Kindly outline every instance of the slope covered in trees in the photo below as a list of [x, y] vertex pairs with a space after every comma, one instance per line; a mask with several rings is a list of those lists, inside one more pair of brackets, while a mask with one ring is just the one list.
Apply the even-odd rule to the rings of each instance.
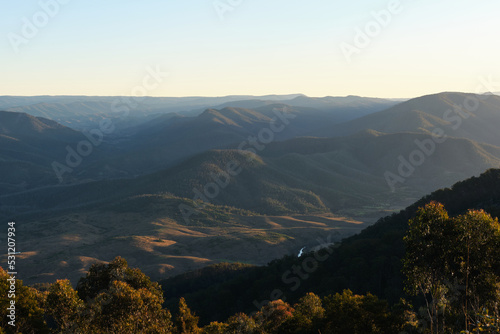
[[[167, 305], [171, 305], [178, 296], [176, 292], [178, 287], [190, 305], [203, 319], [214, 320], [221, 319], [237, 312], [252, 312], [259, 308], [264, 302], [277, 297], [292, 303], [309, 291], [322, 295], [340, 292], [345, 289], [349, 289], [358, 294], [372, 293], [392, 303], [397, 303], [402, 296], [404, 285], [402, 260], [405, 253], [404, 236], [408, 228], [408, 222], [416, 213], [418, 209], [433, 201], [443, 203], [450, 216], [461, 215], [469, 209], [483, 209], [494, 217], [500, 216], [500, 170], [492, 169], [476, 177], [457, 183], [451, 188], [437, 191], [423, 198], [411, 206], [397, 214], [383, 218], [357, 235], [344, 240], [340, 245], [323, 249], [319, 254], [307, 253], [301, 257], [289, 256], [271, 262], [265, 267], [257, 267], [231, 279], [215, 282], [208, 288], [201, 283], [205, 277], [201, 274], [197, 277], [200, 289], [194, 283], [187, 289], [181, 278], [172, 278], [160, 282], [165, 291]], [[328, 243], [326, 237], [318, 240], [318, 245]], [[218, 294], [212, 293], [219, 290]]]
[[320, 328], [323, 333], [332, 333], [340, 331], [348, 333], [396, 333], [408, 326], [402, 309], [391, 310], [387, 303], [370, 294], [365, 296], [355, 295], [349, 290], [323, 298], [311, 293], [306, 294], [293, 306], [281, 300], [272, 301], [263, 305], [258, 311], [251, 315], [243, 313], [234, 314], [223, 322], [212, 322], [204, 326], [200, 324], [199, 317], [192, 311], [183, 297], [179, 298], [173, 308], [173, 315], [169, 310], [162, 308], [162, 293], [159, 285], [153, 282], [139, 270], [130, 268], [124, 259], [117, 257], [111, 263], [93, 265], [85, 277], [81, 278], [75, 290], [67, 280], [59, 280], [52, 284], [41, 285], [36, 288], [24, 286], [21, 280], [16, 282], [16, 310], [14, 320], [8, 317], [9, 311], [6, 306], [10, 302], [3, 297], [9, 288], [7, 282], [9, 275], [0, 267], [1, 318], [0, 323], [0, 333], [114, 333], [119, 334], [152, 333], [194, 334], [253, 333], [257, 334], [300, 333], [316, 333]]

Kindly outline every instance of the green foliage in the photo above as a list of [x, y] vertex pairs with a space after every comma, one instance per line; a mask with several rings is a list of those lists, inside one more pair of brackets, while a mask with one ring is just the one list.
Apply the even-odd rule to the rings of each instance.
[[351, 291], [347, 290], [341, 294], [331, 295], [322, 300], [319, 296], [309, 293], [302, 297], [299, 302], [292, 307], [287, 303], [281, 300], [270, 301], [251, 317], [241, 312], [232, 316], [225, 323], [213, 322], [203, 328], [203, 333], [259, 334], [305, 334], [328, 333], [381, 333], [388, 334], [401, 332], [405, 324], [403, 317], [389, 310], [385, 302], [370, 294], [364, 296], [354, 295]]
[[397, 318], [392, 315], [386, 302], [379, 300], [376, 296], [369, 294], [363, 296], [355, 295], [349, 290], [345, 290], [342, 294], [338, 293], [334, 295], [326, 297], [324, 302], [325, 310], [325, 330], [321, 333], [351, 333], [355, 334], [376, 333], [384, 334], [395, 333], [399, 333], [401, 325]]
[[[192, 312], [184, 298], [180, 298], [178, 311], [173, 322], [169, 311], [162, 308], [163, 299], [158, 289], [144, 274], [137, 270], [130, 271], [124, 259], [117, 258], [107, 265], [95, 265], [85, 278], [80, 280], [79, 287], [86, 297], [85, 301], [80, 298], [78, 292], [71, 286], [68, 280], [59, 280], [49, 286], [45, 293], [26, 287], [27, 291], [37, 294], [37, 299], [30, 295], [32, 301], [37, 302], [45, 307], [45, 316], [54, 327], [52, 333], [91, 333], [95, 334], [116, 333], [124, 334], [141, 333], [212, 334], [226, 333], [233, 334], [298, 334], [335, 333], [347, 330], [345, 324], [351, 324], [354, 331], [349, 331], [345, 333], [394, 333], [393, 328], [403, 328], [398, 318], [389, 311], [385, 302], [372, 295], [358, 296], [349, 291], [322, 299], [313, 293], [307, 293], [293, 306], [279, 299], [267, 303], [252, 316], [242, 313], [238, 313], [230, 317], [224, 322], [212, 322], [203, 328], [198, 327], [199, 318]], [[27, 326], [29, 317], [23, 317], [23, 327], [26, 332], [48, 333], [49, 329], [44, 322], [42, 327]], [[43, 320], [44, 309], [38, 308], [38, 318]], [[219, 267], [229, 269], [234, 265], [219, 265]]]
[[57, 331], [63, 333], [155, 333], [172, 333], [173, 329], [170, 311], [162, 308], [163, 298], [161, 289], [158, 283], [154, 283], [138, 269], [129, 268], [125, 260], [118, 257], [107, 265], [103, 264], [93, 265], [86, 276], [80, 280], [76, 291], [72, 288], [67, 280], [60, 280], [51, 285], [48, 292], [46, 306], [46, 315], [51, 317], [57, 326]]
[[449, 217], [443, 205], [434, 201], [418, 210], [414, 219], [410, 220], [409, 227], [405, 240], [407, 250], [404, 260], [404, 272], [407, 278], [407, 290], [414, 295], [419, 294], [425, 298], [430, 333], [437, 333], [448, 330], [468, 330], [475, 325], [484, 322], [480, 312], [485, 308], [498, 311], [497, 306], [500, 301], [500, 260], [497, 256], [500, 252], [500, 223], [482, 210], [470, 210], [466, 213], [453, 218]]
[[258, 326], [253, 318], [243, 313], [238, 313], [231, 317], [227, 321], [227, 326], [226, 333], [231, 334], [252, 334], [257, 332]]
[[102, 291], [110, 288], [114, 281], [121, 281], [126, 283], [135, 289], [145, 289], [149, 291], [160, 299], [162, 299], [162, 294], [159, 284], [155, 282], [151, 282], [150, 278], [136, 268], [129, 268], [126, 260], [120, 257], [116, 257], [113, 261], [108, 264], [93, 264], [89, 269], [88, 273], [85, 278], [81, 278], [77, 286], [78, 294], [82, 300], [86, 301], [94, 298]]
[[[496, 315], [491, 315], [489, 311], [484, 308], [479, 312], [475, 314], [476, 318], [476, 322], [474, 323], [470, 332], [475, 333], [480, 333], [491, 334], [500, 333], [500, 317], [497, 311]], [[467, 331], [463, 331], [460, 333], [467, 333]]]
[[322, 306], [322, 302], [320, 297], [319, 297], [313, 293], [309, 292], [304, 297], [300, 298], [298, 303], [294, 305], [295, 310], [294, 312], [294, 316], [299, 315], [309, 319], [323, 318], [325, 310]]
[[156, 294], [144, 288], [135, 289], [127, 283], [115, 280], [108, 289], [100, 293], [90, 302], [82, 313], [83, 316], [80, 320], [80, 328], [84, 329], [84, 332], [99, 333], [171, 333], [172, 330], [170, 313], [161, 307], [162, 299]]
[[72, 327], [78, 319], [79, 313], [83, 309], [84, 305], [83, 301], [79, 298], [77, 293], [73, 288], [68, 280], [58, 280], [49, 287], [45, 308], [46, 315], [52, 317], [60, 330], [64, 332]]
[[279, 299], [278, 300], [272, 301], [265, 305], [261, 309], [254, 317], [258, 326], [266, 332], [271, 333], [275, 333], [281, 325], [287, 321], [292, 318], [294, 309], [287, 303]]
[[449, 237], [451, 226], [448, 215], [443, 205], [435, 202], [432, 202], [424, 207], [419, 209], [415, 218], [409, 221], [409, 228], [404, 240], [406, 244], [406, 254], [403, 261], [404, 265], [404, 272], [407, 278], [407, 283], [406, 288], [409, 293], [415, 295], [420, 293], [425, 297], [429, 296], [431, 298], [426, 298], [426, 302], [431, 333], [439, 331], [444, 325], [443, 313], [448, 305], [448, 301], [446, 295], [448, 291], [444, 283], [446, 276], [446, 272], [442, 269], [448, 266], [444, 254], [448, 251], [446, 239]]
[[192, 313], [187, 304], [184, 298], [180, 298], [179, 303], [179, 310], [174, 320], [175, 328], [177, 334], [197, 334], [202, 332], [198, 325], [199, 318]]
[[[12, 293], [10, 289], [10, 281], [7, 281], [10, 277], [4, 269], [0, 267], [0, 327], [4, 329], [6, 333], [49, 333], [49, 329], [44, 318], [44, 311], [43, 306], [45, 302], [45, 295], [31, 287], [24, 286], [22, 280], [15, 280], [15, 296], [9, 297]], [[10, 301], [15, 300], [15, 328], [7, 323], [12, 320], [6, 316], [11, 312], [6, 308], [11, 307]]]
[[228, 333], [228, 327], [229, 325], [224, 323], [218, 322], [211, 322], [209, 325], [205, 326], [202, 330], [202, 334], [223, 334]]
[[313, 333], [317, 333], [317, 329], [321, 326], [324, 321], [325, 310], [323, 307], [321, 298], [313, 293], [308, 293], [300, 299], [298, 303], [294, 305], [293, 317], [287, 319], [280, 329], [282, 333], [295, 333], [299, 334]]

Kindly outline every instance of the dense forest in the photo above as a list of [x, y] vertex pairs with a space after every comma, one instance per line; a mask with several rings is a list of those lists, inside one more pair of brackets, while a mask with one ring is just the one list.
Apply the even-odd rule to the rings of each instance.
[[[138, 269], [130, 268], [125, 259], [118, 257], [108, 264], [94, 264], [74, 289], [68, 280], [59, 280], [54, 283], [29, 287], [16, 280], [16, 327], [9, 326], [8, 307], [9, 275], [2, 269], [0, 273], [0, 302], [2, 331], [8, 333], [327, 333], [463, 333], [471, 332], [496, 333], [500, 331], [499, 304], [500, 298], [500, 226], [497, 217], [500, 200], [500, 170], [491, 170], [478, 177], [456, 184], [453, 188], [436, 192], [397, 215], [383, 219], [357, 236], [347, 239], [339, 246], [320, 249], [297, 258], [286, 258], [274, 261], [264, 268], [238, 264], [222, 264], [157, 283], [152, 281]], [[393, 267], [384, 267], [389, 259]], [[280, 289], [284, 282], [288, 289]], [[281, 284], [272, 284], [281, 279]]]

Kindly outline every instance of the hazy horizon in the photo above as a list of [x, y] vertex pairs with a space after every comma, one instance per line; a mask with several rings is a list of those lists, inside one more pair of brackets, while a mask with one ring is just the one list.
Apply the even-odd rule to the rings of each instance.
[[[388, 97], [372, 96], [365, 96], [352, 94], [344, 95], [335, 95], [313, 96], [301, 93], [287, 93], [277, 94], [269, 93], [260, 95], [244, 94], [216, 95], [196, 95], [174, 96], [163, 96], [145, 95], [146, 98], [212, 98], [235, 97], [239, 97], [258, 98], [270, 96], [288, 96], [299, 95], [311, 98], [326, 98], [330, 97], [337, 98], [355, 97], [389, 99], [390, 100], [407, 100], [423, 96], [436, 95], [443, 93], [454, 93], [477, 94], [494, 94], [498, 96], [499, 92], [483, 91], [479, 92], [467, 91], [453, 91], [448, 90], [442, 91], [415, 96], [392, 96]], [[70, 94], [66, 95], [62, 94], [42, 94], [38, 95], [0, 95], [0, 97], [73, 97], [89, 97], [87, 98], [97, 97], [101, 98], [108, 97], [133, 97], [133, 95], [96, 95], [74, 94]]]
[[491, 41], [499, 24], [496, 17], [500, 4], [494, 1], [442, 1], [438, 3], [425, 0], [414, 3], [405, 0], [363, 1], [352, 4], [341, 4], [317, 0], [305, 3], [215, 0], [180, 3], [117, 1], [98, 2], [94, 1], [42, 0], [5, 4], [0, 16], [2, 35], [0, 59], [6, 64], [0, 89], [3, 95], [31, 96], [47, 95], [125, 96], [143, 92], [131, 90], [143, 83], [149, 72], [161, 73], [161, 82], [146, 91], [148, 96], [205, 96], [288, 94], [294, 92], [316, 97], [354, 95], [387, 98], [407, 98], [447, 91], [475, 92], [481, 77], [498, 77], [497, 63], [499, 47]]

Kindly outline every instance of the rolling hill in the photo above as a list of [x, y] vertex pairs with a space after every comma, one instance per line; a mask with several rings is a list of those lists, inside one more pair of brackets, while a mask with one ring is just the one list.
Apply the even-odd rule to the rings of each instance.
[[[411, 100], [336, 126], [339, 115], [319, 105], [334, 104], [335, 100], [308, 98], [296, 95], [293, 99], [315, 107], [295, 107], [280, 103], [254, 104], [252, 108], [230, 107], [207, 109], [195, 117], [180, 113], [162, 113], [106, 138], [68, 179], [60, 185], [51, 167], [52, 161], [64, 159], [67, 148], [86, 138], [84, 134], [54, 122], [22, 113], [0, 112], [0, 219], [18, 221], [26, 226], [26, 253], [23, 260], [35, 269], [24, 268], [34, 282], [66, 275], [77, 277], [95, 260], [107, 261], [117, 254], [132, 258], [131, 264], [144, 265], [144, 271], [152, 276], [171, 275], [227, 259], [261, 265], [273, 258], [295, 252], [322, 233], [343, 230], [342, 234], [333, 233], [338, 238], [360, 230], [360, 221], [368, 222], [405, 207], [427, 193], [500, 166], [499, 134], [491, 129], [500, 123], [499, 115], [500, 98], [493, 96], [480, 100], [476, 95], [457, 93], [443, 93]], [[478, 98], [479, 106], [455, 129], [453, 120], [442, 116], [451, 106]], [[337, 136], [343, 132], [345, 136], [317, 137], [326, 129]], [[228, 245], [234, 254], [225, 257], [222, 245]], [[51, 265], [40, 266], [45, 255]], [[256, 246], [261, 252], [253, 255], [251, 248]], [[354, 217], [354, 224], [340, 217]], [[349, 103], [364, 103], [355, 97]], [[373, 108], [379, 101], [367, 101]], [[79, 101], [62, 101], [68, 105]], [[442, 129], [443, 138], [435, 129]]]
[[335, 123], [333, 116], [323, 111], [305, 108], [295, 108], [281, 104], [273, 104], [254, 109], [228, 107], [221, 109], [208, 109], [193, 118], [174, 113], [164, 114], [127, 130], [127, 135], [114, 143], [118, 151], [93, 169], [103, 169], [107, 166], [120, 171], [125, 175], [134, 176], [170, 167], [193, 155], [212, 149], [238, 148], [239, 145], [253, 138], [271, 133], [271, 140], [283, 140], [308, 134], [323, 126], [327, 123]]
[[[103, 201], [121, 199], [136, 195], [169, 193], [182, 198], [199, 198], [217, 205], [228, 205], [265, 214], [303, 214], [331, 212], [356, 216], [367, 214], [380, 216], [389, 211], [407, 206], [426, 193], [442, 187], [450, 186], [459, 180], [480, 174], [484, 169], [500, 167], [500, 148], [459, 138], [447, 138], [443, 143], [434, 143], [435, 138], [425, 134], [411, 133], [385, 134], [369, 131], [355, 135], [342, 138], [297, 138], [286, 141], [270, 143], [257, 156], [245, 150], [211, 150], [193, 156], [174, 166], [161, 171], [131, 179], [103, 180], [68, 186], [58, 186], [0, 197], [2, 211], [14, 214], [18, 211], [25, 213], [68, 209], [89, 205], [96, 205]], [[414, 165], [410, 175], [400, 174], [402, 161], [406, 161], [405, 173], [415, 152], [420, 150], [418, 143], [433, 143], [434, 147], [431, 154], [420, 153], [423, 159], [419, 166]], [[388, 182], [387, 173], [401, 179], [391, 186]]]
[[[192, 201], [166, 194], [151, 195], [143, 194], [119, 200], [110, 200], [91, 207], [76, 208], [60, 213], [25, 216], [16, 219], [19, 238], [16, 247], [23, 253], [16, 256], [19, 260], [17, 267], [25, 284], [52, 282], [61, 277], [69, 278], [75, 284], [93, 262], [110, 261], [117, 256], [127, 257], [128, 262], [138, 267], [154, 279], [159, 279], [220, 262], [241, 261], [254, 265], [263, 265], [277, 257], [298, 252], [300, 248], [327, 233], [332, 234], [331, 242], [338, 242], [343, 238], [358, 232], [365, 226], [361, 221], [330, 215], [261, 216], [251, 212], [234, 208], [211, 205], [203, 209], [189, 224], [184, 221], [178, 209], [179, 205], [193, 205]], [[5, 257], [0, 264], [5, 266]]]
[[[68, 153], [66, 147], [87, 139], [81, 133], [50, 120], [36, 117], [23, 113], [8, 112], [0, 111], [0, 190], [2, 194], [22, 191], [52, 184], [57, 184], [58, 180], [52, 166], [52, 162], [56, 160], [63, 160]], [[100, 156], [99, 149], [95, 150], [94, 159]], [[90, 157], [86, 162], [90, 162]]]
[[[101, 156], [101, 161], [88, 161], [88, 168], [82, 169], [64, 182], [91, 180], [106, 178], [131, 177], [148, 173], [172, 166], [191, 156], [209, 149], [221, 149], [233, 147], [269, 128], [273, 121], [281, 126], [277, 111], [290, 116], [286, 121], [286, 126], [273, 134], [273, 140], [282, 140], [307, 135], [313, 135], [326, 124], [333, 125], [347, 119], [351, 119], [363, 114], [374, 112], [397, 102], [389, 100], [354, 97], [339, 97], [311, 98], [301, 95], [293, 95], [253, 97], [247, 96], [232, 96], [217, 98], [192, 97], [188, 98], [158, 98], [146, 97], [137, 105], [126, 107], [131, 110], [128, 116], [114, 112], [118, 100], [120, 108], [124, 106], [123, 98], [117, 97], [52, 96], [28, 97], [0, 97], [0, 104], [14, 112], [25, 113], [53, 120], [75, 129], [87, 131], [98, 127], [100, 121], [110, 121], [113, 126], [113, 133], [105, 135], [104, 142], [110, 144], [105, 156]], [[222, 102], [224, 107], [201, 110], [193, 113], [188, 109], [202, 106], [215, 105]], [[230, 106], [250, 103], [255, 109], [239, 108]], [[282, 100], [300, 105], [296, 107], [281, 103]], [[237, 100], [250, 97], [252, 100]]]
[[[309, 97], [302, 94], [291, 99], [285, 99], [278, 102], [293, 108], [305, 108], [319, 112], [329, 117], [333, 123], [337, 123], [352, 120], [371, 113], [384, 110], [398, 103], [397, 101], [393, 100], [355, 96], [335, 97], [331, 96], [323, 97]], [[277, 101], [269, 100], [251, 99], [253, 100], [231, 101], [215, 107], [217, 109], [221, 109], [227, 107], [235, 107], [252, 109], [256, 109], [275, 104], [277, 104]]]
[[449, 136], [469, 139], [494, 145], [500, 145], [500, 137], [497, 129], [500, 122], [500, 97], [495, 95], [480, 95], [464, 93], [441, 93], [419, 97], [399, 104], [388, 109], [368, 115], [346, 123], [323, 130], [322, 135], [337, 136], [344, 136], [368, 129], [386, 133], [413, 132], [431, 133], [435, 129], [441, 129]]

